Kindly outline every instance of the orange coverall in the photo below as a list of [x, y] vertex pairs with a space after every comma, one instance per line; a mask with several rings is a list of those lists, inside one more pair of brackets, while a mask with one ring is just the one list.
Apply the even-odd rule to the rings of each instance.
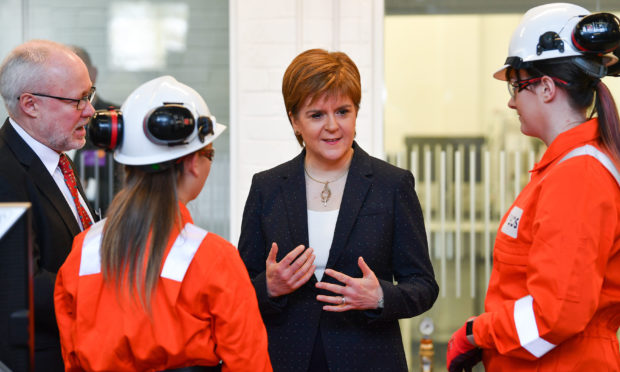
[[617, 332], [620, 325], [620, 187], [610, 172], [593, 156], [576, 156], [562, 162], [563, 157], [573, 149], [587, 144], [601, 149], [596, 119], [592, 119], [558, 136], [549, 147], [541, 160], [531, 171], [531, 179], [501, 221], [494, 246], [493, 267], [485, 303], [485, 312], [476, 318], [473, 329], [475, 343], [483, 349], [483, 361], [487, 371], [620, 371], [620, 359]]
[[160, 279], [153, 297], [151, 318], [137, 300], [129, 299], [127, 293], [118, 294], [113, 283], [104, 283], [99, 262], [99, 247], [103, 220], [75, 238], [72, 251], [58, 273], [55, 291], [55, 305], [66, 371], [155, 371], [197, 365], [215, 366], [222, 360], [222, 371], [272, 371], [267, 348], [267, 335], [259, 311], [255, 293], [247, 272], [234, 246], [222, 238], [194, 226], [190, 214], [184, 205], [180, 204], [184, 233], [180, 238], [178, 227], [174, 229], [164, 257]]

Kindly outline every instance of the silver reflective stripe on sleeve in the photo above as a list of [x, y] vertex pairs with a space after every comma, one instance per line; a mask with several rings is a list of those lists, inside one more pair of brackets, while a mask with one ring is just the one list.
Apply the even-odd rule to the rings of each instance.
[[536, 357], [539, 358], [548, 352], [556, 346], [541, 338], [539, 335], [533, 308], [533, 297], [530, 294], [516, 301], [514, 308], [514, 321], [521, 346]]
[[161, 277], [167, 278], [181, 283], [194, 256], [202, 241], [208, 233], [208, 232], [198, 227], [188, 223], [181, 232], [175, 241], [166, 259], [162, 270]]
[[591, 145], [584, 145], [584, 146], [576, 148], [570, 151], [567, 155], [562, 158], [558, 164], [573, 157], [587, 155], [593, 157], [599, 161], [611, 174], [615, 179], [620, 187], [620, 174], [611, 159], [605, 154], [595, 147]]
[[105, 218], [90, 227], [84, 239], [80, 263], [79, 276], [97, 274], [101, 272], [100, 249], [103, 228], [106, 220]]

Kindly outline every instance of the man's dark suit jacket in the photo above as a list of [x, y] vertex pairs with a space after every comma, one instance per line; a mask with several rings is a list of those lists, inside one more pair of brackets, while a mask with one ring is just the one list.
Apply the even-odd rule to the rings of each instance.
[[[362, 274], [358, 266], [358, 257], [362, 256], [378, 278], [384, 293], [384, 309], [380, 311], [351, 311], [340, 313], [322, 311], [323, 303], [317, 302], [316, 276], [293, 293], [271, 300], [266, 293], [265, 262], [273, 241], [278, 244], [278, 261], [298, 245], [308, 246], [307, 208], [304, 169], [305, 150], [297, 157], [272, 169], [255, 175], [245, 207], [238, 249], [245, 263], [256, 290], [260, 309], [268, 332], [270, 357], [276, 372], [307, 370], [316, 337], [321, 337], [330, 371], [407, 371], [398, 319], [416, 316], [429, 309], [437, 298], [438, 288], [429, 258], [422, 212], [414, 188], [413, 174], [370, 156], [354, 143], [354, 154], [350, 167], [326, 267], [360, 278]], [[338, 283], [332, 278], [324, 274], [323, 281]]]
[[[41, 371], [55, 371], [59, 361], [62, 369], [62, 358], [60, 352], [60, 344], [54, 309], [54, 288], [56, 273], [70, 252], [74, 236], [80, 232], [80, 228], [69, 205], [52, 177], [39, 158], [14, 129], [7, 119], [0, 129], [0, 202], [30, 202], [32, 206], [32, 230], [34, 234], [34, 268], [35, 272], [34, 289], [35, 317], [35, 367]], [[23, 247], [0, 246], [2, 250], [8, 249], [18, 251], [24, 249], [25, 243]], [[76, 176], [79, 190], [86, 201], [79, 179]], [[96, 217], [91, 209], [91, 216]]]

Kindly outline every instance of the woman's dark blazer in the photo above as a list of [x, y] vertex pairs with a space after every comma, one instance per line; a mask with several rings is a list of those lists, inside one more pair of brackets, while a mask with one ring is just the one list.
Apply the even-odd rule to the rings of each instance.
[[[354, 143], [354, 153], [347, 178], [328, 261], [327, 267], [354, 277], [362, 277], [357, 258], [362, 256], [378, 278], [384, 293], [384, 307], [382, 311], [350, 311], [339, 313], [322, 311], [323, 304], [315, 299], [320, 292], [315, 286], [317, 280], [315, 276], [293, 293], [271, 300], [267, 294], [265, 272], [266, 259], [273, 241], [278, 244], [278, 261], [298, 245], [308, 246], [307, 208], [304, 169], [305, 149], [295, 158], [274, 168], [254, 175], [244, 212], [239, 245], [239, 251], [256, 289], [260, 310], [268, 332], [270, 357], [275, 371], [306, 372], [316, 337], [321, 337], [330, 371], [408, 371], [397, 319], [414, 317], [431, 308], [439, 292], [429, 258], [423, 216], [414, 188], [414, 179], [411, 173], [370, 156]], [[324, 274], [323, 281], [337, 283], [333, 278]]]

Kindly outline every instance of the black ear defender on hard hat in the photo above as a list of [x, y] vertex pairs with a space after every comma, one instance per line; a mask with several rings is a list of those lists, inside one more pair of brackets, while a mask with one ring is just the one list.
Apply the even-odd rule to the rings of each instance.
[[94, 113], [88, 125], [88, 134], [92, 143], [98, 147], [108, 150], [114, 150], [121, 141], [123, 133], [123, 117], [121, 111], [117, 109], [110, 110], [99, 110]]
[[577, 23], [572, 33], [572, 43], [577, 49], [585, 53], [589, 53], [599, 55], [609, 53], [617, 49], [620, 44], [620, 20], [614, 15], [610, 13], [595, 13], [585, 17]]
[[[610, 13], [595, 13], [584, 17], [584, 18], [578, 22], [573, 31], [571, 37], [573, 45], [580, 51], [587, 55], [603, 56], [605, 54], [612, 52], [617, 56], [620, 43], [620, 20], [614, 15]], [[596, 78], [601, 78], [607, 75], [617, 76], [618, 72], [618, 62], [609, 68], [604, 64], [598, 63], [590, 59], [578, 57], [573, 60], [573, 63], [583, 70], [587, 74]]]
[[[571, 34], [571, 41], [574, 47], [585, 56], [600, 56], [612, 52], [616, 55], [620, 42], [620, 20], [614, 15], [610, 13], [595, 13], [583, 17], [575, 26]], [[549, 31], [540, 35], [536, 51], [537, 55], [541, 55], [544, 51], [557, 50], [562, 54], [565, 50], [565, 46], [559, 34], [553, 31]], [[588, 58], [575, 57], [573, 61], [576, 65], [589, 75], [599, 78], [611, 74], [605, 65]], [[507, 60], [507, 64], [509, 62], [518, 68], [525, 68], [529, 67], [527, 63], [522, 64]], [[617, 74], [620, 67], [616, 67], [613, 71]]]
[[214, 134], [214, 127], [213, 122], [209, 117], [201, 116], [195, 121], [192, 112], [181, 103], [164, 103], [164, 105], [151, 110], [146, 116], [144, 120], [144, 132], [151, 142], [162, 145], [174, 146], [183, 144], [187, 144], [187, 141], [191, 136], [197, 126], [200, 142], [204, 142], [205, 137], [210, 134]]
[[[576, 25], [571, 35], [572, 42], [576, 49], [584, 53], [589, 54], [602, 55], [614, 51], [620, 44], [620, 20], [614, 15], [610, 13], [596, 13], [583, 17]], [[551, 31], [541, 34], [537, 46], [537, 54], [539, 55], [548, 50], [557, 50], [563, 53], [565, 48], [564, 43], [558, 33]]]
[[[159, 145], [175, 146], [187, 144], [197, 125], [199, 139], [203, 143], [206, 136], [214, 133], [214, 124], [210, 117], [202, 116], [195, 120], [192, 112], [181, 103], [165, 103], [161, 106], [153, 109], [146, 114], [143, 123], [143, 129], [146, 137], [152, 142]], [[88, 126], [90, 139], [96, 146], [110, 150], [114, 150], [122, 140], [123, 118], [120, 110], [101, 110], [95, 112]]]
[[155, 144], [173, 146], [184, 144], [194, 131], [195, 125], [195, 120], [190, 110], [181, 103], [164, 103], [164, 105], [153, 109], [146, 114], [143, 124], [144, 133], [149, 140]]

